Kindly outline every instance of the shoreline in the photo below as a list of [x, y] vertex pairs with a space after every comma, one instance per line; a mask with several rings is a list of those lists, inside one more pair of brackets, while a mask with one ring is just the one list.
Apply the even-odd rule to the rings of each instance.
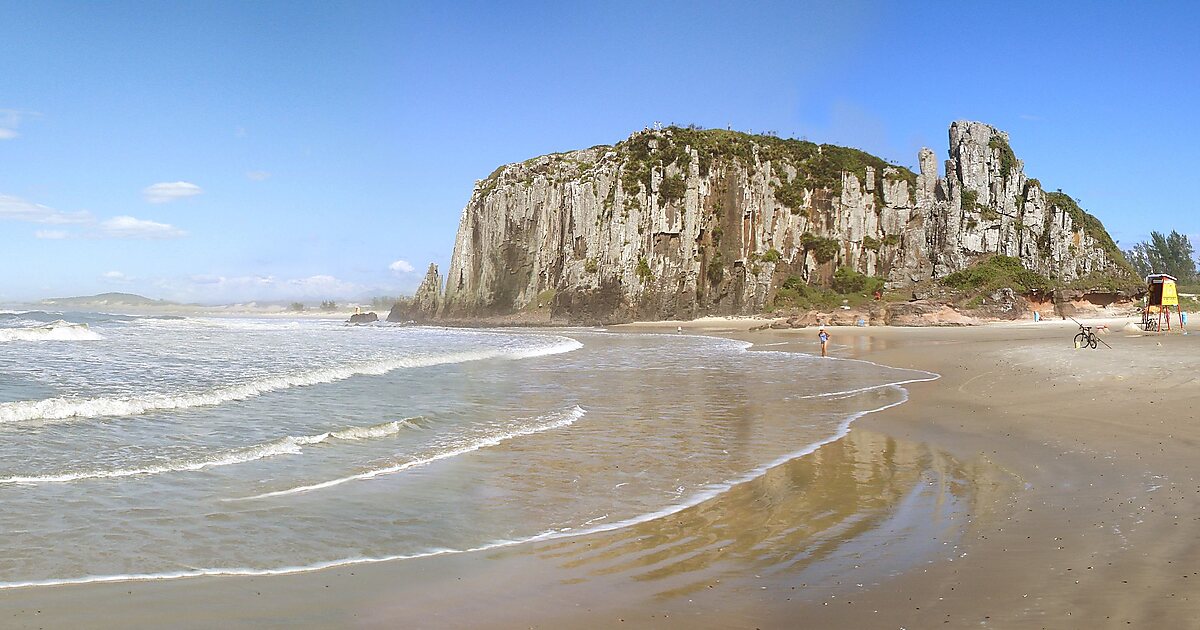
[[[922, 627], [941, 621], [1013, 627], [1180, 623], [1200, 610], [1200, 599], [1183, 576], [1198, 558], [1195, 491], [1187, 483], [1190, 436], [1185, 402], [1196, 393], [1195, 379], [1168, 378], [1188, 366], [1143, 356], [1160, 348], [1165, 337], [1115, 331], [1110, 341], [1122, 340], [1113, 352], [1062, 350], [1070, 326], [1047, 322], [958, 328], [834, 327], [833, 352], [896, 367], [938, 371], [940, 382], [908, 384], [909, 401], [854, 420], [848, 436], [839, 437], [720, 496], [644, 524], [613, 531], [446, 556], [348, 566], [274, 577], [215, 577], [0, 590], [0, 616], [18, 625], [161, 625], [189, 618], [197, 627], [214, 623], [298, 625], [387, 625], [403, 619], [411, 624], [470, 627], [609, 625], [621, 619], [645, 625], [672, 626], [696, 623], [788, 625], [800, 617], [824, 627]], [[686, 529], [686, 536], [704, 536], [724, 522], [744, 524], [755, 517], [743, 502], [766, 491], [781, 510], [806, 504], [805, 487], [778, 487], [781, 480], [811, 469], [835, 472], [880, 464], [873, 449], [881, 444], [925, 453], [956, 474], [896, 463], [893, 474], [933, 477], [973, 488], [949, 499], [975, 506], [941, 525], [958, 532], [955, 557], [936, 553], [923, 568], [914, 565], [861, 586], [806, 585], [797, 597], [773, 595], [795, 592], [795, 572], [754, 573], [752, 557], [733, 561], [714, 551], [714, 566], [693, 572], [711, 587], [676, 597], [647, 596], [630, 566], [593, 574], [576, 568], [590, 560], [588, 549], [635, 544], [639, 536], [664, 537], [674, 524], [700, 520]], [[811, 330], [749, 331], [746, 322], [702, 321], [692, 329], [779, 349], [815, 348]], [[1133, 395], [1125, 371], [1155, 371], [1163, 380], [1153, 399], [1180, 418], [1111, 416], [1116, 408], [1135, 411], [1147, 402]], [[926, 524], [885, 543], [891, 555], [928, 547], [931, 532]], [[1140, 520], [1111, 516], [1118, 501], [1140, 494], [1158, 513], [1130, 504]], [[1090, 370], [1081, 379], [1052, 372], [1083, 361]], [[832, 454], [868, 444], [852, 466]], [[1159, 459], [1148, 478], [1140, 455], [1157, 447]], [[1138, 555], [1164, 561], [1178, 557], [1179, 569], [1170, 574]], [[852, 566], [834, 564], [831, 579], [863, 574]], [[1143, 482], [1155, 474], [1167, 480], [1152, 495]], [[1092, 525], [1106, 517], [1121, 522], [1095, 535]], [[833, 547], [863, 545], [862, 536], [834, 540]], [[1071, 392], [1069, 406], [1058, 402], [1060, 387]], [[1169, 342], [1191, 346], [1192, 337], [1175, 336]], [[1129, 577], [1139, 577], [1139, 589], [1123, 588]], [[657, 323], [641, 327], [674, 329], [678, 323]], [[670, 583], [681, 575], [660, 577], [651, 584]], [[804, 521], [807, 510], [794, 510], [791, 518]], [[1050, 392], [1021, 390], [1031, 382]], [[1034, 410], [1055, 422], [1031, 420]], [[1181, 435], [1178, 445], [1157, 438]]]

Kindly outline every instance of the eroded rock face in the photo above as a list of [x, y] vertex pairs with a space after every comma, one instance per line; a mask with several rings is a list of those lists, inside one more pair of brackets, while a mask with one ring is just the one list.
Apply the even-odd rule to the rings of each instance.
[[438, 318], [442, 302], [442, 281], [436, 264], [430, 264], [425, 277], [411, 300], [395, 304], [390, 311], [387, 319], [389, 322], [428, 321]]
[[1027, 299], [1010, 288], [1001, 288], [985, 296], [979, 296], [981, 301], [977, 308], [973, 309], [971, 314], [977, 317], [982, 317], [990, 319], [1009, 320], [1019, 320], [1028, 319], [1033, 309], [1031, 304]]
[[942, 303], [920, 300], [902, 303], [892, 303], [887, 305], [884, 324], [894, 326], [964, 326], [978, 324], [979, 321], [960, 313], [948, 305]]
[[1113, 291], [1057, 290], [1053, 297], [1059, 315], [1076, 318], [1110, 316], [1131, 316], [1137, 314], [1140, 303], [1139, 296], [1132, 291]]
[[1061, 193], [1044, 193], [1038, 180], [1026, 178], [1021, 161], [1012, 152], [1007, 134], [981, 122], [957, 121], [951, 125], [949, 134], [951, 159], [946, 161], [946, 177], [937, 182], [946, 195], [919, 203], [919, 210], [934, 228], [926, 250], [933, 277], [940, 277], [961, 269], [983, 254], [999, 254], [1020, 259], [1025, 267], [1048, 277], [1070, 282], [1094, 272], [1110, 271], [1118, 265], [1116, 248], [1102, 228], [1090, 230], [1078, 224], [1085, 216], [1071, 198]]
[[878, 325], [883, 324], [887, 306], [882, 303], [873, 303], [868, 306], [848, 309], [838, 309], [822, 311], [810, 310], [803, 314], [794, 315], [771, 323], [768, 328], [777, 329], [802, 328], [825, 326], [853, 326]]
[[751, 314], [761, 312], [789, 276], [813, 285], [827, 285], [839, 266], [886, 278], [891, 288], [904, 287], [961, 270], [983, 255], [998, 254], [1019, 258], [1025, 267], [1064, 282], [1116, 268], [1118, 254], [1101, 227], [1077, 225], [1085, 216], [1068, 196], [1044, 192], [1037, 181], [1027, 179], [1003, 132], [982, 123], [962, 121], [951, 124], [945, 175], [939, 178], [934, 151], [921, 149], [918, 174], [851, 149], [728, 132], [673, 129], [639, 131], [621, 144], [541, 157], [505, 166], [478, 182], [462, 217], [447, 278], [444, 302], [421, 311], [452, 317], [503, 315], [520, 309], [553, 290], [555, 318], [577, 322], [694, 317], [707, 314]]

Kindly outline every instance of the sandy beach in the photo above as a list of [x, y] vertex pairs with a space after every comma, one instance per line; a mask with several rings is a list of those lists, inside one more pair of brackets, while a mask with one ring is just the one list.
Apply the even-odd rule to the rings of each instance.
[[[1200, 335], [1128, 333], [1117, 321], [1097, 351], [1072, 348], [1073, 323], [1051, 322], [962, 328], [832, 328], [831, 356], [936, 372], [939, 380], [907, 384], [909, 402], [855, 420], [849, 435], [692, 508], [628, 528], [480, 552], [362, 565], [273, 577], [217, 577], [0, 590], [0, 626], [18, 628], [103, 627], [523, 627], [954, 628], [1194, 627], [1200, 611], [1200, 481], [1197, 476]], [[714, 319], [628, 327], [621, 330], [675, 330], [745, 339], [764, 349], [816, 352], [815, 329], [749, 331], [763, 321]]]

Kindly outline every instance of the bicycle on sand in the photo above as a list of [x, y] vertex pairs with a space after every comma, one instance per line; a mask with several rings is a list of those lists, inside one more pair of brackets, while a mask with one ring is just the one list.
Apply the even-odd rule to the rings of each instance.
[[1079, 326], [1079, 331], [1074, 338], [1074, 346], [1079, 349], [1086, 348], [1096, 349], [1100, 343], [1111, 349], [1110, 345], [1099, 338], [1092, 326], [1085, 326], [1074, 318], [1070, 318]]
[[1093, 331], [1093, 327], [1080, 325], [1080, 332], [1075, 335], [1074, 340], [1074, 346], [1077, 348], [1089, 348], [1096, 349], [1098, 345], [1099, 339], [1097, 335]]

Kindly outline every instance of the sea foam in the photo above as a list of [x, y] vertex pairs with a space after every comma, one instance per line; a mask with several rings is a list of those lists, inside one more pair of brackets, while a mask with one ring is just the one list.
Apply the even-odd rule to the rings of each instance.
[[[229, 567], [197, 568], [180, 571], [155, 573], [96, 575], [74, 578], [0, 582], [0, 590], [75, 584], [170, 580], [206, 576], [271, 576], [304, 573], [332, 568], [484, 551], [524, 544], [570, 538], [623, 529], [676, 514], [712, 499], [735, 487], [749, 482], [761, 476], [771, 469], [793, 459], [811, 454], [825, 445], [839, 440], [848, 433], [853, 422], [866, 415], [886, 410], [908, 402], [907, 390], [898, 385], [887, 385], [902, 393], [901, 400], [875, 408], [851, 414], [842, 421], [833, 435], [787, 454], [725, 482], [711, 484], [678, 502], [661, 509], [613, 522], [576, 528], [568, 527], [548, 530], [526, 537], [495, 541], [482, 545], [457, 549], [445, 548], [432, 549], [420, 552], [369, 557], [362, 556], [275, 568]], [[249, 499], [277, 496], [291, 491], [256, 496]], [[937, 380], [941, 376], [933, 373], [928, 377], [922, 381]], [[582, 418], [583, 409], [576, 407], [574, 411]], [[292, 489], [298, 492], [304, 489]]]
[[261, 499], [295, 494], [337, 486], [349, 482], [369, 479], [397, 473], [414, 468], [421, 467], [437, 461], [454, 457], [503, 443], [512, 439], [568, 426], [582, 418], [587, 412], [576, 404], [571, 410], [540, 417], [533, 424], [521, 428], [487, 436], [473, 438], [459, 444], [450, 446], [423, 457], [315, 484], [307, 485], [246, 497], [242, 500]]
[[490, 359], [523, 359], [569, 352], [583, 347], [577, 340], [555, 336], [554, 342], [538, 348], [508, 349], [497, 348], [429, 356], [396, 358], [264, 378], [240, 384], [221, 387], [200, 393], [156, 394], [128, 397], [101, 397], [84, 399], [61, 397], [41, 400], [0, 403], [0, 423], [25, 421], [136, 415], [156, 411], [209, 406], [247, 399], [270, 392], [296, 387], [302, 387], [339, 381], [362, 375], [382, 375], [398, 369], [426, 367]]
[[40, 475], [14, 475], [0, 478], [0, 484], [20, 484], [59, 483], [93, 479], [106, 479], [194, 471], [249, 462], [281, 455], [302, 454], [302, 447], [324, 443], [331, 439], [352, 441], [382, 438], [397, 434], [406, 427], [417, 428], [416, 417], [369, 426], [355, 427], [305, 436], [289, 436], [261, 444], [219, 452], [206, 456], [176, 460], [157, 465], [132, 468], [82, 470]]
[[0, 342], [25, 341], [93, 341], [105, 339], [101, 335], [93, 331], [85, 324], [77, 324], [61, 320], [57, 320], [45, 325], [16, 328], [0, 328]]
[[[201, 576], [225, 575], [260, 576], [300, 573], [335, 567], [486, 550], [532, 542], [559, 539], [619, 529], [674, 514], [726, 492], [732, 487], [760, 476], [768, 469], [794, 458], [804, 456], [845, 435], [850, 429], [851, 423], [860, 417], [902, 404], [907, 400], [907, 391], [900, 385], [890, 383], [869, 388], [825, 393], [825, 397], [855, 395], [878, 388], [893, 388], [902, 396], [900, 400], [872, 409], [851, 414], [828, 437], [806, 444], [796, 444], [798, 449], [721, 482], [710, 483], [675, 497], [667, 506], [607, 522], [607, 516], [582, 522], [579, 526], [550, 529], [535, 529], [527, 535], [505, 540], [490, 539], [458, 545], [452, 548], [439, 545], [388, 555], [362, 556], [360, 552], [322, 554], [312, 559], [258, 563], [249, 558], [228, 563], [220, 561], [194, 566], [177, 561], [174, 565], [186, 568], [179, 570], [167, 569], [107, 575], [98, 574], [0, 582], [0, 589], [66, 584], [117, 582], [135, 580], [165, 580]], [[487, 440], [445, 445], [446, 450], [430, 452], [422, 461], [408, 462], [408, 468], [494, 445], [517, 436], [550, 428], [537, 428], [546, 425], [566, 426], [583, 416], [583, 408], [576, 408], [537, 418], [521, 430], [487, 436]], [[296, 441], [313, 440], [319, 442], [350, 433], [373, 433], [378, 425], [289, 438]], [[327, 487], [355, 479], [388, 474], [385, 468], [317, 485]], [[305, 491], [307, 487], [288, 490], [259, 497]], [[938, 375], [926, 372], [928, 378], [912, 379], [916, 381], [934, 380]], [[234, 450], [213, 455], [231, 455]], [[386, 468], [402, 469], [399, 464]], [[543, 351], [531, 350], [533, 356]], [[258, 446], [266, 447], [278, 441]], [[519, 358], [515, 352], [510, 358]]]

